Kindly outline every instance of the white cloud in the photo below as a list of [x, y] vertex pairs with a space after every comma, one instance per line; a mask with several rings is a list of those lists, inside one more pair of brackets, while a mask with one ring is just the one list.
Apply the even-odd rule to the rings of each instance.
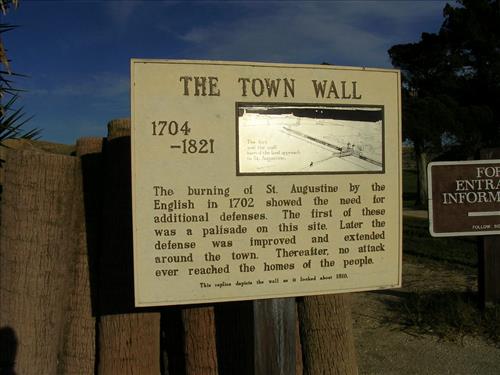
[[188, 45], [185, 53], [190, 57], [213, 59], [227, 59], [318, 63], [326, 61], [336, 64], [367, 65], [374, 66], [389, 66], [387, 51], [393, 44], [416, 41], [422, 31], [434, 32], [438, 30], [420, 30], [430, 18], [440, 19], [445, 2], [441, 1], [336, 1], [334, 2], [301, 2], [245, 3], [241, 10], [248, 14], [225, 23], [194, 27], [178, 37]]
[[58, 83], [55, 88], [36, 88], [28, 89], [27, 95], [40, 96], [45, 96], [49, 95], [53, 96], [76, 97], [82, 96], [89, 97], [93, 97], [101, 99], [114, 99], [128, 95], [130, 91], [130, 78], [127, 76], [122, 76], [112, 73], [98, 73], [85, 76], [82, 78], [72, 79], [70, 83]]
[[208, 40], [210, 37], [212, 33], [210, 29], [198, 28], [194, 28], [184, 34], [179, 36], [181, 40], [191, 43], [202, 43]]
[[108, 14], [113, 25], [118, 28], [122, 29], [129, 23], [130, 19], [133, 15], [136, 10], [142, 3], [138, 1], [128, 0], [114, 0], [105, 2], [106, 10]]

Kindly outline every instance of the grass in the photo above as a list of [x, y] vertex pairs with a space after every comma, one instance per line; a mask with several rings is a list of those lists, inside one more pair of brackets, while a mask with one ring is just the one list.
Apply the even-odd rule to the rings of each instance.
[[[464, 266], [473, 267], [477, 267], [477, 242], [476, 237], [446, 237], [434, 238], [430, 236], [428, 226], [428, 220], [422, 219], [405, 217], [403, 225], [403, 248], [405, 253], [421, 257], [427, 259], [446, 262]], [[403, 170], [403, 206], [407, 208], [414, 208], [417, 191], [417, 174], [416, 170]]]
[[428, 220], [424, 219], [405, 217], [403, 224], [403, 249], [404, 253], [431, 260], [445, 262], [457, 265], [472, 267], [477, 267], [477, 239], [474, 237], [443, 237], [435, 238], [430, 236], [428, 226]]
[[413, 208], [415, 204], [417, 192], [417, 174], [416, 170], [403, 170], [403, 206], [409, 208]]
[[[442, 339], [454, 341], [462, 341], [465, 336], [482, 336], [500, 348], [500, 307], [499, 303], [480, 310], [477, 293], [470, 291], [423, 291], [404, 293], [400, 301], [390, 302], [390, 308], [396, 312], [399, 322], [407, 332], [415, 334], [430, 334], [435, 335]], [[420, 262], [436, 262], [456, 269], [465, 267], [474, 272], [478, 264], [478, 242], [477, 237], [443, 237], [435, 238], [430, 236], [427, 219], [405, 217], [403, 224], [403, 254], [414, 256]], [[404, 199], [404, 207], [413, 207], [416, 194], [416, 173], [412, 171], [404, 171], [403, 175]]]
[[[431, 334], [436, 335], [440, 338], [454, 341], [461, 340], [466, 336], [483, 336], [500, 347], [500, 305], [489, 306], [484, 309], [479, 309], [478, 294], [470, 291], [417, 291], [403, 294], [403, 298], [396, 302], [391, 302], [390, 308], [395, 311], [399, 321], [406, 331], [417, 334]], [[465, 267], [476, 269], [478, 264], [478, 241], [476, 237], [443, 237], [435, 238], [429, 235], [428, 220], [424, 219], [405, 217], [403, 224], [403, 254], [415, 256], [419, 262], [437, 262], [455, 268]], [[403, 170], [403, 206], [409, 208], [414, 207], [417, 190], [417, 173], [413, 170]]]
[[417, 334], [433, 334], [442, 339], [453, 341], [462, 341], [467, 336], [482, 336], [500, 348], [500, 305], [495, 305], [482, 310], [478, 308], [477, 294], [470, 292], [446, 292], [430, 292], [406, 293], [402, 302], [394, 303], [391, 307], [397, 313], [399, 321], [407, 332]]

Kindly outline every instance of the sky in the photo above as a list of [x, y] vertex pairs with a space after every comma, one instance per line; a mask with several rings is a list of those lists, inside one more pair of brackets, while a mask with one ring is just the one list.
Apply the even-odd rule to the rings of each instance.
[[296, 1], [184, 1], [136, 0], [67, 0], [63, 1], [21, 0], [19, 8], [2, 17], [2, 22], [21, 26], [2, 36], [14, 72], [24, 74], [29, 77], [16, 79], [16, 85], [25, 90], [19, 102], [27, 114], [35, 117], [24, 127], [42, 129], [41, 140], [71, 144], [82, 136], [105, 136], [108, 121], [117, 118], [130, 117], [130, 58], [220, 60], [313, 64], [327, 62], [335, 65], [392, 68], [387, 51], [394, 44], [417, 42], [422, 32], [438, 32], [442, 22], [442, 11], [446, 2], [440, 0]]

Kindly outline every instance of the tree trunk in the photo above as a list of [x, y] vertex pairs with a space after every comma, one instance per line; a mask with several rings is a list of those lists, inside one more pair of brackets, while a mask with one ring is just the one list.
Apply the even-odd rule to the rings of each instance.
[[74, 157], [27, 151], [17, 151], [11, 150], [5, 163], [4, 190], [2, 200], [2, 223], [0, 231], [0, 327], [2, 334], [0, 353], [1, 373], [34, 374], [56, 374], [64, 320], [68, 305], [69, 290], [72, 280], [72, 266], [75, 260], [77, 211], [74, 203], [81, 177], [79, 160]]
[[428, 162], [426, 153], [421, 153], [417, 163], [419, 164], [418, 171], [418, 183], [420, 187], [419, 192], [419, 199], [420, 203], [419, 206], [423, 208], [428, 208], [428, 187], [427, 170], [427, 166]]
[[415, 158], [417, 170], [417, 195], [416, 199], [415, 206], [421, 208], [427, 208], [428, 204], [427, 164], [428, 164], [427, 158], [427, 154], [424, 152], [423, 147], [416, 143], [415, 143], [414, 147], [415, 153]]
[[299, 304], [299, 313], [301, 325], [301, 338], [304, 363], [304, 374], [311, 375], [325, 374], [350, 375], [358, 373], [355, 352], [350, 305], [350, 295], [324, 295], [304, 298]]
[[108, 126], [108, 141], [105, 145], [106, 172], [103, 215], [104, 227], [102, 252], [99, 258], [99, 307], [101, 315], [99, 325], [99, 358], [98, 371], [99, 375], [125, 375], [160, 374], [160, 313], [137, 313], [134, 302], [132, 225], [131, 208], [130, 143], [130, 120], [113, 120]]
[[197, 308], [184, 308], [182, 312], [182, 316], [184, 328], [184, 351], [185, 357], [186, 375], [218, 375], [215, 326], [214, 310], [213, 307], [199, 307]]
[[[69, 309], [66, 315], [66, 325], [63, 339], [59, 369], [59, 374], [92, 375], [95, 371], [96, 332], [95, 328], [96, 322], [92, 312], [90, 273], [89, 261], [93, 259], [90, 255], [87, 244], [92, 240], [87, 235], [87, 231], [91, 226], [87, 226], [87, 221], [95, 221], [96, 212], [85, 210], [84, 204], [84, 186], [89, 184], [84, 181], [75, 192], [75, 200], [78, 205], [78, 244], [76, 261], [71, 292], [69, 299]], [[77, 156], [81, 157], [82, 172], [83, 180], [87, 180], [89, 171], [88, 166], [85, 159], [86, 155], [97, 154], [102, 151], [102, 138], [82, 138], [77, 141]], [[95, 195], [91, 199], [99, 201]]]

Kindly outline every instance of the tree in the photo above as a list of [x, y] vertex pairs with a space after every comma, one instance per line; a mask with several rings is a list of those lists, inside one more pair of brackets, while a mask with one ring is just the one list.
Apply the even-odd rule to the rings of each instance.
[[403, 137], [413, 142], [418, 177], [417, 206], [425, 205], [427, 199], [426, 192], [426, 172], [427, 154], [439, 152], [441, 148], [441, 135], [453, 128], [453, 114], [445, 110], [447, 105], [451, 105], [453, 101], [446, 93], [454, 89], [455, 81], [451, 70], [446, 60], [446, 54], [439, 36], [434, 34], [423, 33], [421, 39], [418, 43], [413, 43], [394, 46], [388, 51], [393, 64], [402, 70], [403, 92]]
[[426, 165], [428, 153], [439, 154], [448, 146], [460, 146], [462, 158], [473, 157], [481, 147], [498, 144], [500, 136], [500, 11], [499, 0], [459, 0], [457, 6], [446, 5], [443, 11], [444, 19], [438, 34], [423, 33], [417, 43], [402, 44], [391, 47], [388, 52], [394, 66], [402, 69], [403, 91], [403, 136], [413, 142], [419, 178], [417, 205], [425, 205], [427, 201]]
[[[476, 144], [470, 143], [469, 133], [465, 130], [464, 137], [458, 139], [463, 143], [468, 145], [476, 151], [481, 147], [499, 145], [500, 127], [500, 0], [460, 0], [458, 8], [446, 5], [443, 12], [445, 18], [439, 34], [446, 46], [447, 52], [455, 62], [455, 73], [461, 89], [456, 92], [457, 100], [460, 104], [462, 116], [477, 118], [472, 124], [467, 119], [460, 125], [468, 130], [471, 126], [477, 128], [476, 133], [480, 141]], [[460, 130], [457, 135], [460, 136]]]

